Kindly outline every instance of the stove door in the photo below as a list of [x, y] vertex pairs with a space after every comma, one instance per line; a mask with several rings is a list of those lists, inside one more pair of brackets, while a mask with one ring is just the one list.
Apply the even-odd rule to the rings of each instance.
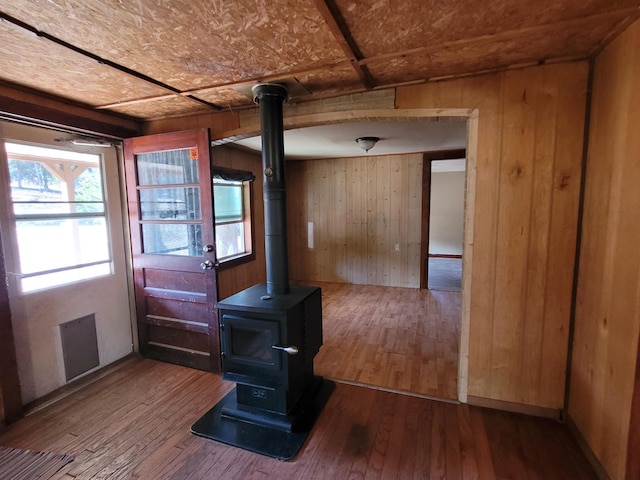
[[281, 370], [281, 353], [272, 346], [279, 345], [280, 335], [280, 322], [269, 320], [252, 318], [225, 313], [222, 316], [221, 336], [223, 363], [223, 372], [228, 373], [232, 372], [247, 375], [255, 374], [265, 370]]

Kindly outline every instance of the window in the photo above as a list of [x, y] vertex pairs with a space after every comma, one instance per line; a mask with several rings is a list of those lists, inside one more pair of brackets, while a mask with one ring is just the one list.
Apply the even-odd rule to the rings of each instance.
[[8, 158], [12, 206], [15, 217], [15, 227], [19, 257], [17, 266], [20, 289], [25, 293], [110, 274], [112, 270], [103, 188], [103, 181], [100, 155], [7, 142], [5, 146]]
[[197, 158], [191, 158], [189, 147], [180, 149], [136, 154], [136, 169], [138, 181], [138, 191], [140, 208], [139, 217], [142, 222], [142, 248], [144, 253], [149, 254], [188, 256], [202, 257], [203, 241], [202, 225], [204, 220], [200, 201], [201, 193], [199, 184], [200, 180]]
[[249, 172], [214, 169], [214, 183], [213, 181], [217, 261], [222, 263], [252, 254], [251, 201], [251, 182], [255, 177]]

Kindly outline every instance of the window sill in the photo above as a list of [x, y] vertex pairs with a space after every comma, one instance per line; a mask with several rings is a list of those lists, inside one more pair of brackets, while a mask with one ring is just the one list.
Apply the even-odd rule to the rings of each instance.
[[236, 256], [220, 261], [217, 267], [217, 270], [225, 270], [237, 267], [243, 264], [248, 263], [255, 260], [255, 253], [251, 253], [243, 254]]

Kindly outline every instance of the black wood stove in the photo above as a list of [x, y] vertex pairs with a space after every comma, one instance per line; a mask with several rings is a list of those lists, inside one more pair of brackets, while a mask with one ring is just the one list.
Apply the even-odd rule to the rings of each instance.
[[287, 253], [282, 102], [288, 97], [286, 87], [274, 84], [259, 84], [254, 87], [254, 101], [260, 105], [262, 136], [263, 181], [265, 218], [265, 246], [267, 283], [256, 285], [218, 302], [223, 378], [237, 383], [235, 389], [194, 424], [191, 430], [195, 434], [280, 459], [291, 459], [298, 452], [334, 388], [334, 383], [313, 374], [313, 360], [322, 344], [322, 309], [320, 288], [307, 286], [289, 286]]

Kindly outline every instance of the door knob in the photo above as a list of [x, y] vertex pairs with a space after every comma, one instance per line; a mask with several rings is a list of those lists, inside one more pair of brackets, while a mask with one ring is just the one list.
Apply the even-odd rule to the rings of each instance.
[[204, 270], [209, 270], [214, 268], [214, 264], [210, 260], [206, 260], [200, 264], [201, 269]]

